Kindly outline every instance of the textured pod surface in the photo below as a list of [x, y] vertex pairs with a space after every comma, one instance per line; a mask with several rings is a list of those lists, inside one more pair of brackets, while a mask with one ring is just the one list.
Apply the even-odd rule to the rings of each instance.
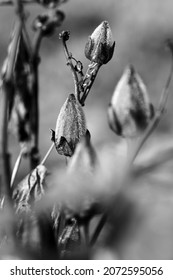
[[108, 22], [107, 21], [103, 21], [94, 31], [91, 36], [89, 36], [88, 40], [85, 47], [85, 55], [90, 61], [95, 62], [101, 64], [105, 64], [112, 58], [114, 50], [115, 43], [113, 40], [111, 29]]
[[82, 107], [76, 98], [74, 94], [70, 94], [69, 96], [62, 107], [59, 114], [56, 125], [56, 129], [52, 138], [52, 139], [55, 143], [56, 150], [57, 150], [59, 154], [67, 156], [72, 156], [76, 147], [77, 143], [80, 141], [81, 137], [85, 135], [86, 131], [86, 122], [84, 113]]
[[153, 106], [150, 102], [149, 96], [145, 85], [138, 73], [135, 70], [133, 66], [128, 66], [125, 70], [120, 80], [117, 85], [113, 94], [111, 102], [108, 109], [108, 116], [109, 124], [112, 130], [119, 135], [126, 137], [135, 137], [146, 128], [154, 114], [154, 110]]

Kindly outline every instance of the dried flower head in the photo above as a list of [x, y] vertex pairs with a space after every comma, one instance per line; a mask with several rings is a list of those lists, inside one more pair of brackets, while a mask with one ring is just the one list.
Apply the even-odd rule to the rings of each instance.
[[56, 127], [55, 131], [52, 130], [52, 140], [55, 144], [56, 149], [59, 154], [67, 156], [72, 156], [76, 147], [77, 144], [80, 140], [86, 133], [86, 125], [85, 116], [82, 107], [78, 101], [74, 94], [70, 94], [61, 109], [57, 120]]
[[111, 102], [108, 109], [108, 118], [110, 127], [115, 133], [124, 137], [133, 137], [137, 136], [140, 132], [144, 131], [154, 114], [154, 110], [153, 106], [150, 102], [148, 94], [146, 87], [138, 73], [135, 70], [133, 66], [128, 66], [125, 70], [120, 80], [117, 85], [113, 94]]
[[85, 47], [85, 55], [90, 61], [98, 63], [102, 65], [108, 63], [111, 58], [112, 58], [114, 50], [115, 45], [115, 41], [114, 43], [111, 29], [108, 22], [107, 21], [103, 21], [94, 31], [91, 36], [89, 36], [88, 40]]

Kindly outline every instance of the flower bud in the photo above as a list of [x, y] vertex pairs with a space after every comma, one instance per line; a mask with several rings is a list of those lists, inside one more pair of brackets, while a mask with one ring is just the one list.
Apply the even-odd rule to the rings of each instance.
[[109, 24], [107, 21], [103, 21], [94, 31], [91, 36], [89, 36], [88, 40], [85, 47], [85, 55], [90, 61], [95, 62], [102, 65], [108, 63], [111, 59], [113, 55], [115, 44]]
[[111, 102], [108, 109], [108, 119], [110, 127], [115, 133], [124, 137], [136, 137], [140, 133], [145, 130], [150, 121], [154, 114], [154, 110], [153, 106], [150, 102], [148, 93], [146, 87], [138, 73], [135, 70], [133, 66], [128, 66], [125, 70], [123, 74], [114, 91]]
[[52, 130], [52, 140], [55, 144], [56, 149], [59, 154], [62, 155], [68, 156], [72, 156], [76, 147], [77, 144], [84, 135], [85, 135], [86, 131], [86, 125], [85, 116], [82, 107], [76, 98], [74, 94], [70, 94], [61, 109], [57, 120], [56, 127], [55, 131]]

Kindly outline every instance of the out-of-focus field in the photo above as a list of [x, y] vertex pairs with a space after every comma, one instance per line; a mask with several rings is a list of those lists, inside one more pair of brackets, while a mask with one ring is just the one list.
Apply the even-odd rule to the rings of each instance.
[[[98, 24], [105, 20], [109, 21], [116, 44], [115, 51], [113, 58], [108, 64], [102, 67], [99, 73], [86, 103], [85, 110], [88, 127], [92, 136], [92, 141], [98, 150], [106, 144], [116, 143], [121, 140], [111, 132], [108, 126], [107, 119], [107, 107], [116, 84], [127, 64], [132, 63], [143, 78], [147, 86], [152, 102], [157, 106], [160, 94], [168, 76], [171, 62], [171, 56], [164, 46], [164, 41], [168, 38], [173, 38], [173, 0], [147, 0], [98, 0], [94, 1], [71, 0], [61, 8], [67, 14], [63, 26], [50, 38], [44, 38], [41, 48], [40, 81], [40, 140], [41, 156], [45, 154], [50, 145], [50, 128], [54, 128], [59, 111], [68, 94], [74, 92], [74, 87], [71, 73], [66, 63], [61, 43], [57, 34], [62, 30], [70, 30], [71, 34], [70, 41], [68, 42], [69, 48], [75, 58], [82, 61], [86, 70], [88, 62], [84, 55], [84, 48], [87, 38]], [[173, 258], [173, 206], [172, 163], [139, 181], [139, 190], [133, 194], [136, 198], [137, 212], [143, 214], [135, 216], [133, 227], [124, 236], [119, 244], [119, 251], [122, 258], [157, 259], [164, 259]], [[173, 138], [173, 82], [172, 82], [166, 113], [159, 126], [152, 136], [147, 147], [159, 145], [166, 148], [168, 140], [169, 146]], [[0, 7], [0, 66], [6, 55], [6, 50], [13, 21], [13, 8]], [[61, 156], [53, 152], [48, 161], [48, 167], [57, 166], [63, 163]], [[11, 135], [10, 141], [11, 149], [14, 153], [13, 162], [18, 151], [17, 142]], [[32, 17], [41, 9], [37, 7], [27, 7]], [[117, 164], [114, 169], [119, 169]]]

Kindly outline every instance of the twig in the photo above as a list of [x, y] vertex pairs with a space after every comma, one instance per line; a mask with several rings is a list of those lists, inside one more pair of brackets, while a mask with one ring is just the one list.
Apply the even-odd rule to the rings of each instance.
[[22, 158], [24, 153], [24, 149], [21, 149], [16, 161], [12, 172], [10, 184], [10, 185], [12, 189], [16, 176], [18, 171], [21, 163]]
[[83, 86], [82, 84], [83, 90], [83, 95], [80, 99], [80, 102], [83, 107], [85, 105], [85, 101], [87, 97], [94, 82], [98, 72], [101, 66], [101, 64], [93, 62], [88, 66], [88, 67], [87, 71], [83, 80]]
[[103, 214], [99, 222], [93, 235], [90, 242], [90, 246], [93, 246], [96, 242], [101, 231], [105, 224], [107, 220], [107, 212]]
[[80, 96], [79, 83], [79, 82], [77, 74], [72, 61], [72, 54], [69, 53], [66, 42], [69, 38], [69, 32], [67, 31], [63, 31], [60, 35], [60, 39], [62, 39], [62, 41], [64, 49], [65, 56], [67, 61], [67, 65], [69, 65], [71, 69], [73, 77], [75, 88], [75, 95], [76, 95], [79, 101]]
[[47, 159], [51, 152], [54, 147], [54, 143], [52, 143], [49, 149], [41, 162], [40, 165], [44, 165], [46, 160], [47, 160]]
[[39, 161], [39, 110], [39, 86], [38, 75], [39, 55], [39, 51], [41, 43], [42, 37], [42, 31], [38, 30], [32, 47], [32, 51], [31, 64], [32, 68], [31, 77], [31, 94], [32, 98], [31, 103], [31, 107], [30, 120], [32, 137], [30, 159], [30, 166], [31, 170], [35, 168], [38, 165]]

